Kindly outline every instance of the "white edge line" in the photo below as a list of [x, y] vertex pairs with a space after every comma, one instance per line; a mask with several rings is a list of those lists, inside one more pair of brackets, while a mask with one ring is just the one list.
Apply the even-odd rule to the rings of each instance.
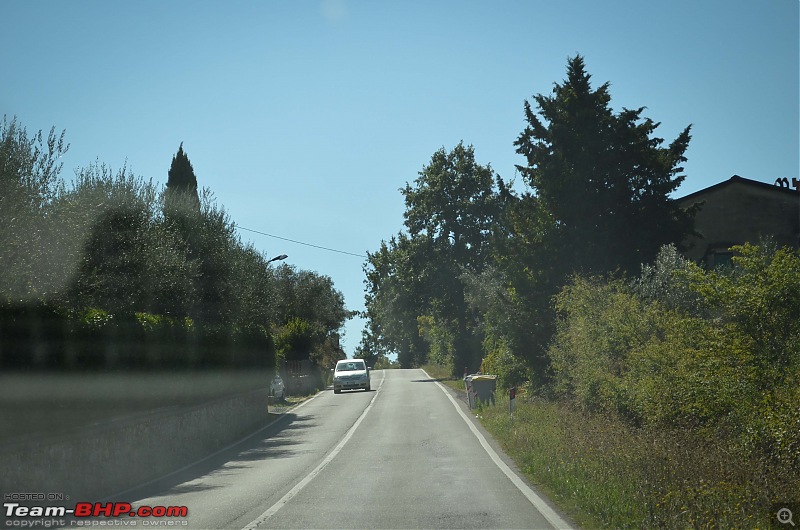
[[[538, 495], [513, 472], [488, 443], [485, 438], [466, 415], [447, 389], [439, 382], [435, 381], [437, 385], [447, 397], [467, 424], [482, 446], [497, 466], [511, 481], [538, 511], [558, 530], [572, 530], [572, 527], [563, 519]], [[429, 379], [434, 379], [423, 370], [422, 370]]]
[[385, 372], [379, 385], [369, 404], [350, 428], [342, 439], [330, 453], [307, 475], [290, 490], [284, 496], [252, 522], [245, 526], [243, 530], [253, 530], [266, 521], [276, 513], [312, 481], [338, 454], [353, 435], [371, 408], [380, 391], [385, 378]]
[[109, 496], [99, 502], [104, 502], [111, 499], [121, 497], [128, 493], [148, 486], [182, 472], [188, 469], [214, 457], [236, 446], [266, 430], [277, 422], [283, 419], [285, 415], [298, 409], [314, 399], [324, 391], [320, 391], [315, 395], [287, 410], [279, 414], [279, 416], [267, 424], [222, 448], [163, 476], [156, 478], [123, 491]]

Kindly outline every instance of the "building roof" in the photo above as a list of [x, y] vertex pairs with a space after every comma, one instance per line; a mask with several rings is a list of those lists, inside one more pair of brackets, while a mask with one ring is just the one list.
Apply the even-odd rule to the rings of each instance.
[[729, 186], [733, 184], [742, 184], [755, 187], [762, 189], [785, 194], [798, 195], [800, 192], [790, 187], [781, 187], [781, 186], [744, 178], [738, 175], [734, 175], [727, 180], [689, 194], [683, 197], [676, 199], [682, 202], [694, 197]]

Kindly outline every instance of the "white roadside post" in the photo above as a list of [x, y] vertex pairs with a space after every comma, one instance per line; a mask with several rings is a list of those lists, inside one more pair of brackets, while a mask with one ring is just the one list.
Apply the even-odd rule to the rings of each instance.
[[509, 390], [509, 407], [511, 419], [513, 420], [515, 405], [516, 391], [516, 387], [511, 387]]

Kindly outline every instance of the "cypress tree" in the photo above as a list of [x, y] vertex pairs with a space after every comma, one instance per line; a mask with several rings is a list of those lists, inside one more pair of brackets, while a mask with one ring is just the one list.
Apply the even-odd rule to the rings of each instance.
[[190, 204], [199, 209], [199, 200], [197, 179], [190, 161], [183, 148], [183, 144], [181, 143], [178, 151], [172, 160], [171, 166], [168, 172], [168, 180], [166, 185], [168, 193], [174, 197], [179, 194], [187, 197]]

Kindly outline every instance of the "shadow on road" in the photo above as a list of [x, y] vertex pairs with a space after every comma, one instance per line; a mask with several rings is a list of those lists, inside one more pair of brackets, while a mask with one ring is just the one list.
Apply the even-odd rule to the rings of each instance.
[[317, 424], [312, 416], [299, 416], [293, 413], [286, 413], [276, 418], [271, 414], [271, 424], [208, 457], [146, 484], [109, 497], [104, 500], [115, 500], [129, 502], [158, 495], [175, 495], [183, 493], [216, 489], [222, 486], [209, 485], [205, 478], [232, 475], [238, 470], [251, 467], [251, 462], [269, 459], [284, 458], [297, 454], [296, 446], [302, 445], [303, 436], [302, 431]]

